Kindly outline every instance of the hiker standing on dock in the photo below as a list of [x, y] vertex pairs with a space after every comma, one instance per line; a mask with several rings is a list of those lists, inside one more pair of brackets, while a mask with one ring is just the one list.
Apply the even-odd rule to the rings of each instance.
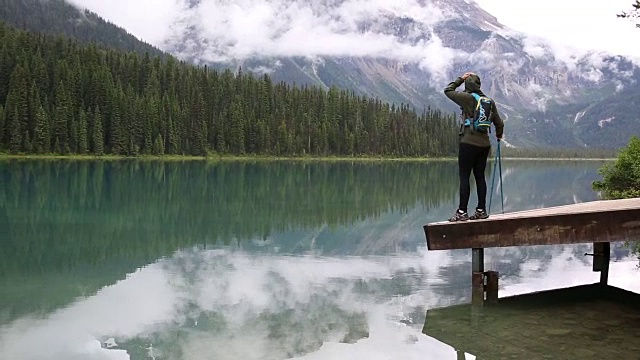
[[[444, 91], [446, 96], [460, 106], [463, 120], [460, 129], [460, 138], [458, 159], [460, 186], [460, 198], [459, 207], [449, 221], [462, 221], [488, 218], [488, 213], [486, 207], [486, 196], [487, 188], [485, 174], [487, 160], [491, 147], [489, 136], [491, 124], [494, 124], [496, 137], [499, 142], [503, 135], [504, 124], [499, 115], [494, 101], [483, 93], [481, 89], [481, 81], [479, 76], [471, 72], [467, 72], [449, 84]], [[469, 216], [467, 209], [470, 196], [470, 175], [473, 170], [476, 183], [478, 202], [475, 213]], [[465, 87], [463, 92], [455, 90], [464, 83]]]

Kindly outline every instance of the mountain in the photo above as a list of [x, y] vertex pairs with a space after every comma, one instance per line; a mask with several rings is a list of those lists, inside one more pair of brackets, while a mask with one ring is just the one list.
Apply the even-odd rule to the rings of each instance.
[[83, 11], [63, 0], [0, 0], [0, 19], [10, 25], [27, 31], [44, 33], [52, 35], [61, 35], [72, 38], [85, 43], [97, 43], [111, 48], [143, 54], [148, 53], [152, 56], [166, 57], [167, 54], [157, 48], [138, 39], [123, 29], [103, 19], [96, 14], [89, 11]]
[[[165, 42], [163, 48], [183, 59], [223, 68], [237, 68], [258, 73], [269, 73], [274, 80], [294, 83], [342, 87], [390, 101], [407, 103], [419, 108], [433, 106], [453, 111], [458, 110], [441, 92], [448, 82], [469, 69], [481, 74], [484, 92], [495, 98], [507, 122], [506, 137], [509, 144], [519, 147], [577, 148], [582, 147], [617, 148], [626, 145], [631, 134], [640, 134], [640, 123], [633, 107], [640, 99], [640, 90], [634, 86], [640, 79], [640, 69], [630, 59], [603, 53], [582, 53], [518, 33], [506, 27], [471, 0], [414, 0], [411, 11], [400, 6], [376, 7], [375, 3], [370, 4], [373, 9], [354, 9], [355, 0], [316, 1], [312, 0], [285, 1], [277, 0], [261, 1], [284, 13], [289, 23], [270, 20], [274, 29], [262, 42], [247, 50], [254, 44], [234, 36], [234, 27], [223, 27], [234, 18], [217, 15], [215, 25], [201, 21], [215, 10], [221, 13], [237, 11], [217, 1], [191, 0], [174, 24], [174, 35]], [[307, 44], [296, 44], [291, 34], [297, 32], [295, 16], [303, 17], [308, 13], [313, 13], [308, 22], [309, 34], [321, 34], [329, 27], [333, 33], [333, 39], [341, 40], [359, 36], [363, 40], [378, 38], [393, 44], [388, 52], [357, 54], [357, 49], [350, 53], [322, 49], [311, 55], [304, 55], [304, 51], [281, 55], [288, 47], [309, 48]], [[298, 7], [294, 16], [287, 9], [294, 5]], [[292, 38], [287, 47], [277, 41]], [[317, 22], [327, 21], [327, 26], [319, 29]], [[269, 50], [269, 40], [276, 44]]]
[[[640, 134], [640, 123], [634, 107], [640, 100], [640, 89], [634, 86], [640, 79], [640, 69], [628, 58], [600, 53], [579, 53], [511, 30], [471, 0], [409, 0], [400, 4], [378, 1], [363, 7], [358, 0], [247, 0], [241, 4], [214, 0], [179, 0], [183, 8], [169, 25], [173, 32], [159, 47], [181, 59], [221, 69], [231, 68], [259, 74], [268, 74], [276, 82], [340, 87], [395, 103], [407, 103], [419, 109], [430, 106], [454, 112], [458, 108], [443, 96], [442, 90], [447, 83], [466, 71], [473, 70], [481, 75], [485, 92], [495, 98], [507, 123], [506, 142], [517, 147], [576, 148], [619, 148], [627, 143], [630, 135]], [[0, 0], [0, 19], [23, 29], [70, 36], [84, 42], [95, 42], [121, 50], [164, 56], [164, 52], [139, 40], [124, 30], [88, 11], [81, 11], [62, 0]], [[332, 33], [327, 42], [320, 38], [328, 32]]]

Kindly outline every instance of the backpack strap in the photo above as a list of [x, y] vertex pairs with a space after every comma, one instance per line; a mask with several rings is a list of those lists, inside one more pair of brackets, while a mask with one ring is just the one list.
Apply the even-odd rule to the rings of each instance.
[[[476, 106], [476, 110], [479, 105], [480, 97], [477, 93], [471, 93], [472, 97], [473, 96], [477, 103]], [[470, 127], [472, 124], [473, 119], [467, 118], [466, 120], [465, 118], [464, 125], [466, 127]]]

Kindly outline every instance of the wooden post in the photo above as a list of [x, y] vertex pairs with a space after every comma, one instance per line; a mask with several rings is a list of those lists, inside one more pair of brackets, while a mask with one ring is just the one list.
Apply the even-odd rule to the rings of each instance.
[[483, 306], [484, 302], [484, 248], [473, 248], [472, 251], [472, 305], [477, 306]]
[[594, 254], [593, 271], [600, 271], [600, 283], [603, 285], [607, 285], [608, 281], [608, 275], [610, 259], [610, 242], [599, 242], [594, 244]]
[[475, 272], [483, 272], [484, 270], [484, 249], [482, 248], [473, 248], [472, 251], [472, 271]]
[[473, 272], [472, 277], [472, 305], [481, 307], [484, 303], [484, 273], [480, 272]]
[[466, 360], [465, 352], [461, 350], [457, 350], [456, 352], [457, 356], [457, 360]]
[[488, 271], [485, 272], [487, 280], [486, 283], [486, 299], [487, 303], [492, 304], [498, 304], [498, 271]]

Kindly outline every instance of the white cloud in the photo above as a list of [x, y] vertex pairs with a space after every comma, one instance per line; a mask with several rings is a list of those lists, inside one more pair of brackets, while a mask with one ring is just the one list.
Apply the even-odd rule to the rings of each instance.
[[[487, 73], [496, 68], [503, 74], [518, 76], [526, 61], [502, 53], [501, 39], [497, 35], [488, 40], [473, 54], [446, 46], [433, 30], [435, 24], [460, 16], [459, 5], [439, 0], [336, 0], [201, 0], [196, 6], [187, 6], [188, 0], [115, 0], [108, 2], [100, 0], [70, 0], [96, 12], [107, 19], [125, 28], [135, 35], [165, 50], [169, 49], [181, 58], [202, 62], [215, 62], [259, 57], [263, 58], [300, 57], [311, 59], [326, 57], [349, 57], [380, 58], [416, 64], [430, 74], [430, 83], [439, 87], [450, 78], [452, 64], [471, 60], [475, 71]], [[625, 49], [633, 49], [628, 44], [629, 38], [640, 32], [633, 29], [621, 36], [620, 28], [630, 24], [612, 17], [618, 26], [609, 27], [607, 11], [596, 14], [594, 7], [573, 5], [579, 10], [569, 17], [566, 12], [572, 10], [570, 6], [558, 6], [557, 1], [543, 0], [528, 4], [514, 2], [497, 4], [496, 0], [475, 0], [504, 23], [527, 34], [508, 29], [500, 30], [501, 35], [520, 40], [533, 61], [540, 59], [549, 60], [557, 73], [564, 74], [578, 71], [584, 79], [597, 81], [601, 75], [598, 70], [603, 64], [603, 53], [589, 54], [591, 49], [616, 50], [608, 46], [625, 38]], [[589, 26], [589, 21], [594, 22], [597, 14], [603, 19], [599, 26]], [[255, 69], [261, 73], [271, 73], [274, 66]], [[565, 28], [558, 30], [555, 23], [561, 23]]]
[[[407, 62], [417, 63], [439, 78], [444, 76], [454, 59], [469, 56], [465, 52], [445, 47], [442, 42], [431, 30], [438, 22], [458, 16], [445, 8], [418, 0], [397, 1], [393, 0], [346, 0], [341, 2], [300, 0], [239, 0], [235, 1], [203, 0], [196, 6], [189, 8], [183, 0], [151, 0], [131, 2], [126, 0], [116, 0], [108, 3], [100, 0], [71, 0], [75, 3], [96, 12], [107, 19], [125, 28], [133, 34], [163, 49], [170, 43], [179, 45], [178, 56], [184, 58], [197, 58], [202, 61], [221, 61], [259, 56], [265, 58], [297, 56], [311, 58], [323, 56], [347, 56], [384, 58]], [[397, 22], [388, 21], [399, 18], [407, 19], [408, 27], [399, 30]], [[184, 38], [187, 32], [198, 34], [195, 38]], [[396, 31], [406, 32], [397, 37]]]
[[420, 29], [410, 34], [414, 36], [421, 35], [436, 23], [448, 17], [442, 10], [429, 4], [423, 5], [414, 0], [400, 3], [392, 0], [365, 1], [361, 0], [348, 0], [338, 4], [311, 1], [263, 0], [242, 0], [231, 3], [217, 0], [203, 0], [200, 4], [181, 16], [185, 19], [173, 25], [173, 42], [184, 34], [187, 26], [194, 26], [201, 31], [201, 36], [209, 41], [203, 55], [201, 47], [188, 47], [181, 52], [184, 57], [190, 57], [195, 50], [204, 60], [215, 61], [246, 58], [252, 56], [270, 57], [293, 56], [311, 57], [318, 56], [348, 56], [390, 58], [417, 62], [443, 48], [436, 40], [407, 44], [393, 34], [393, 25], [380, 20], [387, 16], [411, 18]]
[[262, 66], [259, 66], [249, 69], [252, 73], [263, 75], [266, 74], [271, 74], [275, 72], [277, 70], [273, 67], [269, 67], [265, 66], [260, 65]]
[[595, 83], [599, 82], [603, 77], [603, 72], [599, 69], [591, 68], [589, 71], [580, 73], [580, 76]]
[[[231, 57], [242, 57], [253, 54], [272, 56], [296, 55], [301, 56], [343, 55], [392, 57], [398, 52], [406, 54], [407, 47], [415, 53], [428, 53], [433, 47], [426, 49], [417, 45], [404, 44], [392, 34], [392, 24], [379, 21], [387, 16], [411, 19], [419, 28], [409, 36], [419, 36], [441, 21], [458, 16], [441, 1], [405, 0], [354, 0], [332, 1], [292, 0], [202, 0], [198, 6], [188, 9], [188, 0], [70, 0], [71, 2], [96, 12], [103, 17], [125, 28], [137, 37], [161, 47], [170, 35], [183, 34], [188, 23], [202, 30], [212, 49], [208, 54], [212, 60], [223, 53]], [[628, 45], [640, 42], [640, 33], [631, 22], [616, 18], [616, 14], [630, 7], [628, 0], [593, 1], [571, 0], [560, 2], [556, 0], [542, 0], [531, 2], [488, 0], [474, 0], [497, 18], [501, 23], [532, 36], [537, 36], [553, 43], [585, 50], [603, 50], [618, 54], [640, 56], [640, 47]], [[544, 56], [545, 48], [531, 44], [526, 49], [533, 56]]]
[[101, 0], [68, 0], [69, 2], [82, 8], [86, 8], [96, 13], [105, 19], [125, 29], [136, 37], [154, 45], [160, 44], [170, 34], [171, 26], [177, 14], [181, 13], [184, 9], [184, 5], [181, 0], [111, 0], [107, 1]]
[[640, 42], [640, 32], [631, 21], [617, 18], [616, 14], [631, 8], [632, 1], [626, 0], [589, 1], [579, 0], [561, 0], [514, 1], [492, 0], [474, 0], [486, 10], [497, 18], [499, 22], [515, 30], [521, 31], [530, 35], [536, 35], [558, 44], [568, 45], [585, 50], [597, 50], [610, 52], [615, 54], [640, 57], [640, 47], [632, 45]]

